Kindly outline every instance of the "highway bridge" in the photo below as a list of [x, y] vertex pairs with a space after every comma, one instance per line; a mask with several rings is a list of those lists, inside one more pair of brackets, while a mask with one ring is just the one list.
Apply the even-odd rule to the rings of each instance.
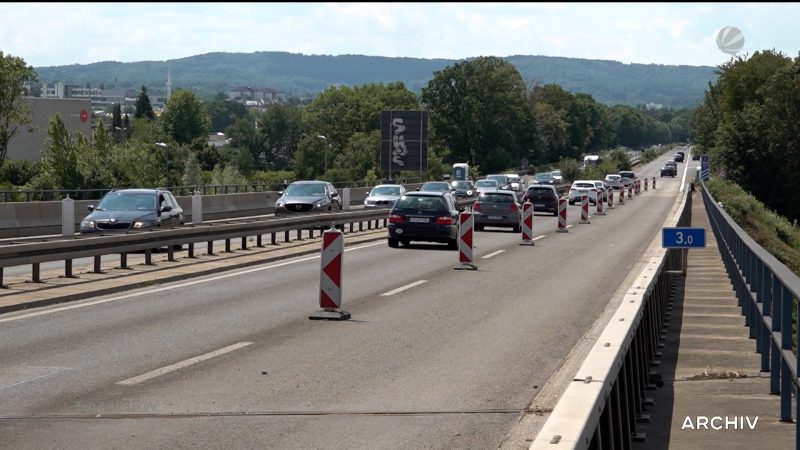
[[[279, 259], [265, 263], [229, 264], [192, 278], [187, 252], [177, 252], [163, 270], [182, 271], [181, 280], [132, 289], [125, 287], [125, 277], [88, 276], [91, 269], [81, 267], [86, 260], [75, 260], [75, 271], [87, 281], [81, 300], [0, 314], [0, 448], [344, 448], [528, 448], [616, 310], [660, 246], [660, 229], [675, 218], [694, 170], [684, 166], [676, 179], [658, 177], [665, 156], [636, 170], [639, 177], [658, 178], [657, 190], [650, 189], [587, 224], [578, 224], [578, 206], [568, 208], [569, 233], [557, 233], [557, 217], [534, 215], [534, 246], [520, 246], [519, 234], [492, 228], [474, 235], [476, 271], [455, 271], [456, 254], [441, 246], [420, 244], [394, 249], [387, 247], [385, 227], [352, 230], [343, 257], [343, 307], [353, 315], [347, 322], [308, 321], [319, 299], [319, 252], [294, 253], [290, 247]], [[13, 288], [31, 273], [29, 264], [5, 268], [6, 289], [0, 290], [0, 306], [37, 300], [37, 289]], [[102, 284], [118, 286], [117, 292], [98, 296], [91, 291]], [[63, 272], [63, 263], [42, 263], [42, 273]], [[55, 275], [41, 283], [56, 290], [65, 279]], [[255, 249], [230, 249], [230, 241], [213, 239], [235, 254]], [[318, 234], [302, 237], [306, 245], [319, 245]], [[139, 260], [130, 259], [131, 272], [140, 271]], [[290, 244], [281, 238], [278, 247]]]

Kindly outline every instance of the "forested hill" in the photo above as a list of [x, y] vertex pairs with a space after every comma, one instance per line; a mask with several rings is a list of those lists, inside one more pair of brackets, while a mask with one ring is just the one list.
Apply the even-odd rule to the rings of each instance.
[[[408, 88], [418, 92], [432, 77], [434, 72], [457, 61], [444, 59], [397, 58], [356, 55], [305, 55], [280, 52], [258, 52], [254, 53], [211, 53], [167, 61], [149, 61], [129, 63], [103, 62], [89, 64], [36, 68], [40, 82], [62, 81], [67, 84], [90, 85], [94, 87], [139, 89], [143, 84], [154, 93], [164, 92], [168, 69], [171, 69], [173, 88], [187, 87], [204, 97], [239, 86], [268, 87], [277, 89], [289, 96], [309, 97], [331, 85], [355, 85], [367, 83], [403, 81]], [[609, 104], [638, 104], [655, 103], [674, 108], [693, 106], [701, 101], [709, 81], [716, 80], [713, 67], [626, 64], [610, 61], [555, 57], [518, 55], [504, 58], [514, 65], [527, 82], [557, 83], [569, 91], [589, 93], [598, 101]]]

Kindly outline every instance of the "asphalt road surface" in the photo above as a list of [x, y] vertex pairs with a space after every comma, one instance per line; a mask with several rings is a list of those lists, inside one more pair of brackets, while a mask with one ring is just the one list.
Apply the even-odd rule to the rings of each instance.
[[[597, 317], [660, 228], [678, 193], [680, 179], [658, 179], [658, 190], [645, 193], [586, 225], [574, 225], [568, 233], [555, 233], [556, 217], [535, 216], [536, 247], [520, 246], [519, 234], [492, 229], [475, 234], [477, 271], [455, 271], [456, 253], [434, 244], [389, 249], [384, 241], [349, 247], [343, 257], [343, 306], [353, 317], [344, 322], [310, 321], [306, 318], [317, 309], [320, 261], [313, 255], [154, 288], [0, 316], [0, 448], [495, 448], [501, 443], [542, 386]], [[657, 176], [658, 162], [640, 169], [642, 175]]]

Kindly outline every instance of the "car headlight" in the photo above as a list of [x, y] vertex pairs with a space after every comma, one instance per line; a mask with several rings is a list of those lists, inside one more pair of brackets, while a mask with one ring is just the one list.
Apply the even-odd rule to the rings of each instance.
[[276, 205], [276, 207], [284, 207], [285, 205], [285, 203], [281, 202], [277, 202]]
[[325, 205], [322, 203], [317, 203], [315, 206], [319, 208], [323, 207]]
[[95, 222], [93, 221], [82, 221], [80, 225], [82, 229], [83, 228], [91, 228], [91, 229], [95, 228]]
[[153, 222], [145, 221], [138, 221], [134, 222], [133, 227], [135, 229], [139, 229], [152, 226], [155, 224]]
[[468, 189], [467, 194], [468, 196], [472, 196], [473, 195], [473, 191], [469, 190]]

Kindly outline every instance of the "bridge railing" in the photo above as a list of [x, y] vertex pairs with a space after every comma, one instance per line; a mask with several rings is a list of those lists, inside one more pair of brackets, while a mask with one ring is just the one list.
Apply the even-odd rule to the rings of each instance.
[[[532, 449], [629, 449], [633, 440], [643, 440], [646, 436], [636, 427], [648, 418], [644, 408], [653, 401], [647, 395], [647, 391], [655, 388], [661, 381], [659, 374], [651, 370], [651, 365], [659, 360], [665, 337], [664, 331], [670, 318], [671, 305], [677, 286], [677, 279], [685, 270], [685, 249], [659, 249], [650, 259], [629, 290], [608, 325], [603, 331], [531, 446]], [[686, 189], [677, 211], [668, 226], [689, 226], [691, 219], [691, 189]]]
[[[792, 349], [792, 340], [796, 339], [796, 348], [800, 349], [800, 334], [793, 336], [792, 314], [800, 312], [797, 302], [800, 297], [800, 278], [748, 235], [724, 210], [711, 195], [705, 184], [701, 182], [706, 209], [728, 275], [733, 284], [738, 303], [749, 327], [749, 337], [755, 339], [757, 353], [761, 354], [761, 372], [770, 372], [770, 394], [780, 394], [780, 421], [792, 422], [792, 391], [798, 392], [798, 369], [800, 351], [795, 354]], [[795, 449], [800, 450], [800, 421], [796, 421]], [[800, 402], [795, 401], [796, 418], [800, 418]]]

